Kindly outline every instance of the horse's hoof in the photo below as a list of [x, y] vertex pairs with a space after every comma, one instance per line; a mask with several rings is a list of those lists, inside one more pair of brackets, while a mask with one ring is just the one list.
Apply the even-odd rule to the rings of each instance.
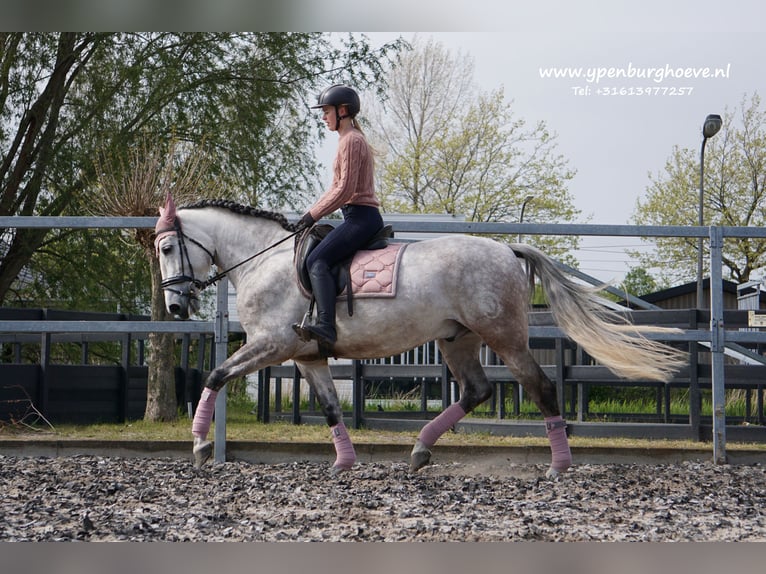
[[556, 468], [550, 467], [546, 472], [546, 478], [553, 481], [558, 480], [561, 474], [561, 471], [554, 469]]
[[194, 445], [193, 449], [194, 461], [194, 468], [197, 469], [201, 468], [210, 458], [213, 452], [213, 443], [210, 441], [206, 441]]
[[412, 452], [411, 457], [410, 471], [415, 472], [422, 468], [430, 463], [431, 455], [431, 451], [427, 449]]
[[349, 468], [341, 466], [337, 466], [335, 465], [331, 467], [330, 471], [330, 475], [333, 479], [334, 478], [347, 471], [350, 470], [350, 466]]

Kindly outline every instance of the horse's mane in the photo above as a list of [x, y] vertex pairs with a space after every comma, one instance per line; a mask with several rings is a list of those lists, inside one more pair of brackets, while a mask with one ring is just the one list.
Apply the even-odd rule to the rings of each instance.
[[195, 209], [209, 207], [225, 208], [234, 213], [263, 218], [277, 222], [286, 230], [292, 232], [297, 230], [297, 224], [291, 224], [283, 214], [276, 212], [268, 211], [252, 207], [239, 204], [231, 200], [223, 199], [204, 199], [191, 204], [181, 206], [177, 209]]

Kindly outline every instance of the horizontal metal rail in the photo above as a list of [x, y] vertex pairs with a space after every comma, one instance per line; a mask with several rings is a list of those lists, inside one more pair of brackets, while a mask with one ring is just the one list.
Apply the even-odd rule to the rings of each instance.
[[[172, 333], [180, 335], [188, 333], [201, 334], [214, 334], [216, 323], [207, 321], [85, 321], [73, 320], [33, 321], [11, 320], [9, 321], [0, 321], [0, 333], [128, 333], [136, 335], [145, 335], [151, 333]], [[229, 332], [238, 333], [244, 332], [239, 322], [231, 322]]]
[[[535, 235], [603, 236], [636, 237], [672, 237], [709, 238], [711, 227], [699, 226], [656, 226], [597, 224], [550, 224], [498, 222], [432, 221], [421, 221], [413, 220], [391, 222], [394, 232], [419, 233], [462, 233], [504, 235], [512, 234]], [[157, 217], [101, 217], [79, 216], [0, 216], [0, 228], [61, 228], [82, 229], [155, 228]], [[766, 227], [745, 227], [719, 226], [723, 238], [766, 238]], [[321, 222], [332, 223], [337, 220], [325, 219]]]

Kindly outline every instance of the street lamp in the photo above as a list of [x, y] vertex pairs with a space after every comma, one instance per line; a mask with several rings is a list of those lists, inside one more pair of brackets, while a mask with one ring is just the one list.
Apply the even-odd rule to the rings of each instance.
[[[522, 203], [519, 220], [519, 223], [523, 223], [525, 210], [527, 205], [534, 197], [533, 195], [527, 195], [524, 199]], [[522, 235], [520, 232], [518, 235], [518, 242], [521, 243]]]
[[[706, 117], [702, 130], [703, 138], [701, 146], [700, 159], [699, 209], [698, 207], [699, 223], [700, 227], [704, 226], [703, 208], [704, 192], [704, 152], [707, 139], [711, 138], [719, 131], [722, 125], [722, 120], [720, 115], [716, 114], [710, 114]], [[701, 310], [703, 301], [703, 238], [699, 236], [698, 241], [697, 282], [697, 308]]]

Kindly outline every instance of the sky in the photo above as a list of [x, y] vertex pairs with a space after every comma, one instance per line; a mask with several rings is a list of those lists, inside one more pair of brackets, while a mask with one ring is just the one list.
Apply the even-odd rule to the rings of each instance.
[[[542, 120], [557, 136], [558, 150], [578, 173], [568, 186], [577, 208], [595, 224], [629, 224], [638, 199], [646, 194], [650, 174], [661, 175], [675, 145], [699, 151], [702, 139], [701, 131], [706, 115], [736, 110], [744, 97], [756, 92], [766, 99], [766, 59], [763, 53], [762, 27], [766, 14], [766, 5], [755, 1], [650, 1], [639, 2], [553, 1], [493, 3], [492, 11], [481, 10], [485, 2], [474, 3], [480, 16], [468, 16], [462, 23], [476, 31], [425, 32], [409, 23], [406, 32], [366, 32], [374, 46], [400, 35], [409, 40], [415, 35], [434, 38], [455, 54], [459, 51], [474, 58], [476, 85], [487, 91], [502, 87], [516, 114], [530, 125]], [[625, 246], [642, 247], [639, 238], [583, 238], [583, 249], [576, 254], [583, 271], [605, 281], [620, 280], [635, 263], [624, 252]], [[543, 77], [546, 70], [581, 72], [581, 79]], [[524, 215], [534, 217], [531, 204]], [[719, 77], [701, 77], [718, 71]]]

